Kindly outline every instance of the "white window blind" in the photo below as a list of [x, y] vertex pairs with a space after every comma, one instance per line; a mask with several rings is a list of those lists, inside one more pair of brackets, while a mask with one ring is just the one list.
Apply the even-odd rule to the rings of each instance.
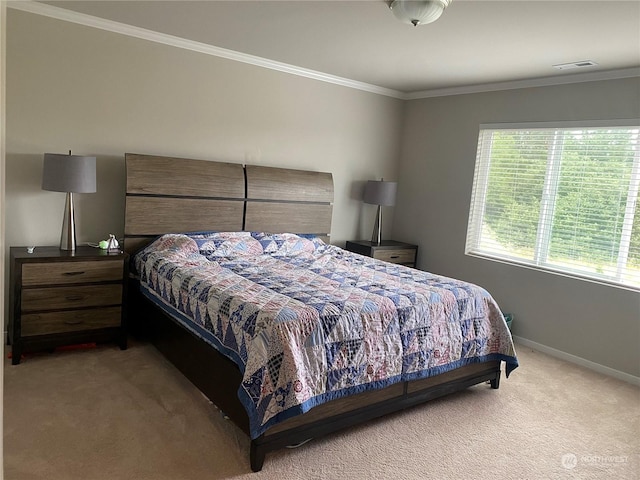
[[640, 211], [638, 199], [640, 180], [639, 121], [631, 125], [606, 125], [582, 124], [481, 126], [479, 137], [466, 246], [466, 253], [618, 285], [640, 290]]

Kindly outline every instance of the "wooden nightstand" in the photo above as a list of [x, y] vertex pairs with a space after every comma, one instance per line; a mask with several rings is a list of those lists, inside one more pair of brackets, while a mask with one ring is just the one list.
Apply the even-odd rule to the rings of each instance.
[[12, 365], [20, 362], [22, 352], [49, 349], [59, 346], [79, 343], [117, 341], [121, 349], [127, 349], [127, 339], [123, 304], [126, 289], [124, 283], [128, 273], [128, 254], [118, 252], [109, 252], [86, 246], [79, 246], [74, 252], [61, 250], [57, 247], [36, 247], [32, 254], [28, 252], [26, 247], [10, 247], [10, 306], [8, 332], [12, 350]]
[[356, 253], [392, 263], [396, 263], [415, 268], [416, 266], [417, 251], [418, 247], [414, 245], [391, 240], [383, 240], [379, 246], [369, 241], [359, 240], [357, 241], [346, 241], [346, 250]]

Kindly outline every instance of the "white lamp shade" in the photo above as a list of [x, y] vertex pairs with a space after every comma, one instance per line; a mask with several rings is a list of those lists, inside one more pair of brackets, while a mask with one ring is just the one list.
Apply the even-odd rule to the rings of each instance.
[[444, 10], [451, 2], [451, 0], [394, 0], [390, 5], [393, 14], [402, 22], [416, 26], [431, 23], [437, 20], [442, 14]]
[[391, 206], [395, 205], [395, 201], [397, 188], [397, 182], [392, 182], [384, 181], [368, 181], [365, 187], [363, 198], [364, 203], [385, 206]]
[[43, 166], [42, 187], [43, 190], [63, 192], [82, 193], [92, 193], [96, 192], [96, 158], [84, 156], [57, 154], [45, 153]]

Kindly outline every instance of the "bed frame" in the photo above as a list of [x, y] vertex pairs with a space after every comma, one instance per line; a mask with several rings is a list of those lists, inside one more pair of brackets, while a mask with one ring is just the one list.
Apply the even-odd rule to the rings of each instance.
[[[127, 174], [124, 248], [131, 255], [160, 234], [211, 230], [226, 231], [263, 231], [275, 233], [290, 232], [319, 235], [329, 239], [333, 196], [333, 181], [330, 173], [316, 172], [137, 154], [125, 154]], [[253, 471], [260, 471], [267, 452], [297, 444], [394, 412], [488, 381], [495, 390], [500, 386], [500, 361], [491, 361], [468, 365], [443, 374], [424, 379], [406, 382], [332, 401], [271, 427], [258, 438], [251, 440], [250, 463]], [[128, 300], [128, 320], [134, 331], [143, 332], [163, 354], [174, 365], [242, 430], [249, 435], [249, 418], [237, 395], [243, 376], [234, 363], [192, 334], [140, 294], [135, 280], [131, 279]], [[206, 372], [200, 366], [205, 362], [216, 367]]]

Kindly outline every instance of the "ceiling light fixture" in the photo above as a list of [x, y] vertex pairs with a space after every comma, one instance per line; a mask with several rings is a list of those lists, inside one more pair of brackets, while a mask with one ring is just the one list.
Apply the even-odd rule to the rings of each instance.
[[437, 20], [442, 14], [446, 7], [450, 4], [452, 0], [393, 0], [389, 5], [389, 7], [397, 19], [405, 23], [415, 26], [431, 23]]

